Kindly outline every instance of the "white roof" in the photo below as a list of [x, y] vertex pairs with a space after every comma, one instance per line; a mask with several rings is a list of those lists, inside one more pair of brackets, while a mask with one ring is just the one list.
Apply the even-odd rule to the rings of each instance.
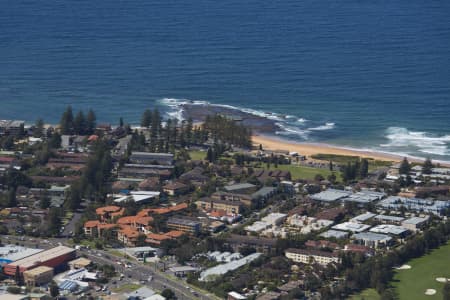
[[214, 277], [223, 275], [230, 271], [236, 270], [237, 269], [247, 264], [261, 256], [261, 253], [254, 253], [252, 254], [247, 256], [239, 260], [232, 261], [227, 263], [218, 265], [201, 272], [199, 280], [202, 281], [209, 281], [211, 276], [213, 279]]
[[361, 214], [351, 219], [350, 221], [355, 222], [362, 222], [366, 221], [371, 218], [375, 216], [376, 214], [370, 212], [366, 212], [366, 213]]
[[351, 193], [347, 191], [333, 189], [329, 189], [322, 192], [316, 194], [310, 195], [311, 199], [319, 201], [331, 202], [339, 200], [350, 195]]
[[124, 196], [114, 200], [115, 203], [119, 203], [127, 201], [128, 199], [132, 199], [135, 203], [144, 202], [159, 196], [160, 193], [158, 192], [152, 192], [152, 194], [133, 194], [126, 196]]
[[370, 229], [371, 232], [396, 235], [401, 235], [401, 234], [409, 231], [409, 230], [403, 227], [394, 225], [386, 224], [382, 224], [384, 225], [379, 225], [374, 227]]
[[349, 222], [343, 222], [345, 223], [338, 224], [332, 227], [333, 229], [345, 231], [356, 232], [361, 232], [366, 230], [372, 226], [357, 223]]

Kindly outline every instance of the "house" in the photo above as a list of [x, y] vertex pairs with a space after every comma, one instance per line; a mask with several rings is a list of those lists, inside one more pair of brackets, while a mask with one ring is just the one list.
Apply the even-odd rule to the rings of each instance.
[[311, 250], [290, 248], [285, 251], [285, 255], [287, 258], [299, 263], [310, 264], [317, 263], [323, 265], [327, 265], [331, 263], [339, 263], [340, 261], [339, 257], [336, 253], [332, 252], [323, 251], [317, 250]]
[[171, 183], [164, 185], [163, 190], [166, 193], [170, 196], [175, 196], [183, 194], [189, 191], [189, 186], [180, 182], [174, 182], [172, 183]]
[[0, 135], [13, 135], [15, 136], [20, 135], [24, 127], [25, 122], [24, 121], [16, 120], [0, 120]]

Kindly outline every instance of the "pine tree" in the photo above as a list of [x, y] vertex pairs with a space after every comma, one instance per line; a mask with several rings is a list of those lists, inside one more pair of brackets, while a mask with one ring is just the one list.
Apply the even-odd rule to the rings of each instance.
[[119, 127], [123, 127], [124, 126], [124, 122], [122, 117], [120, 117], [119, 120]]
[[141, 120], [141, 127], [149, 128], [152, 123], [152, 112], [148, 109], [146, 109], [143, 114]]
[[33, 131], [33, 136], [37, 138], [39, 138], [43, 136], [44, 130], [44, 123], [43, 119], [39, 118], [36, 122]]
[[17, 205], [16, 192], [15, 188], [13, 188], [9, 191], [8, 196], [8, 202], [7, 207], [11, 207], [10, 208], [18, 206]]
[[84, 135], [86, 132], [86, 128], [87, 126], [86, 119], [83, 112], [81, 111], [79, 111], [76, 116], [73, 122], [73, 125], [74, 133], [78, 135]]
[[423, 165], [422, 172], [424, 174], [431, 174], [432, 172], [433, 167], [434, 167], [430, 158], [427, 158], [424, 163]]
[[88, 112], [86, 119], [86, 133], [88, 134], [92, 134], [95, 132], [96, 126], [96, 117], [95, 113], [91, 108]]
[[62, 115], [60, 123], [61, 133], [65, 135], [68, 134], [72, 134], [73, 130], [73, 116], [72, 107], [69, 105], [66, 110]]
[[369, 164], [368, 160], [366, 159], [362, 159], [361, 162], [360, 169], [359, 173], [361, 178], [364, 178], [368, 176]]
[[411, 167], [406, 157], [405, 157], [401, 163], [399, 169], [399, 173], [402, 174], [409, 174], [409, 173], [411, 169]]

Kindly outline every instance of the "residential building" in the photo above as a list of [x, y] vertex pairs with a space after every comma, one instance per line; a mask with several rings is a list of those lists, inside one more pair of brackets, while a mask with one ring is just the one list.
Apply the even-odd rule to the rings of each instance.
[[285, 255], [287, 258], [299, 263], [310, 264], [317, 263], [323, 265], [327, 265], [330, 263], [339, 263], [340, 261], [339, 257], [336, 253], [324, 251], [317, 250], [313, 250], [299, 249], [290, 248], [285, 251]]
[[164, 184], [163, 191], [166, 193], [170, 196], [174, 196], [181, 195], [189, 191], [189, 186], [180, 182], [172, 182], [174, 183], [169, 183], [165, 185]]
[[202, 209], [207, 211], [214, 210], [222, 210], [226, 212], [228, 214], [239, 214], [243, 205], [243, 203], [239, 201], [232, 201], [224, 200], [209, 198], [202, 198], [195, 202], [198, 208], [202, 208]]
[[178, 218], [172, 217], [168, 219], [167, 224], [168, 228], [175, 230], [184, 232], [190, 234], [196, 235], [197, 234], [201, 232], [202, 226], [200, 222], [199, 222], [184, 218]]

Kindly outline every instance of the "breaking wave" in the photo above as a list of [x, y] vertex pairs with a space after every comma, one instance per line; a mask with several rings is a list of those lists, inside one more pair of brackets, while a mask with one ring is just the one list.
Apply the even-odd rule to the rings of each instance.
[[207, 101], [201, 100], [194, 100], [170, 98], [164, 98], [158, 101], [163, 105], [170, 109], [166, 112], [169, 117], [178, 119], [179, 120], [185, 120], [183, 105], [197, 105], [221, 107], [232, 110], [237, 110], [249, 114], [274, 121], [279, 130], [274, 133], [278, 135], [299, 137], [304, 140], [308, 140], [313, 132], [331, 130], [335, 128], [335, 123], [329, 122], [322, 124], [316, 122], [313, 127], [305, 127], [305, 123], [310, 122], [309, 120], [295, 115], [286, 115], [278, 113], [269, 112], [247, 108], [223, 104], [213, 104]]
[[415, 150], [426, 154], [439, 155], [441, 156], [450, 155], [449, 147], [450, 145], [450, 135], [437, 136], [426, 132], [420, 131], [411, 131], [406, 128], [398, 127], [389, 127], [386, 131], [386, 137], [389, 141], [388, 143], [380, 145], [381, 147], [399, 149], [408, 149], [415, 148]]

